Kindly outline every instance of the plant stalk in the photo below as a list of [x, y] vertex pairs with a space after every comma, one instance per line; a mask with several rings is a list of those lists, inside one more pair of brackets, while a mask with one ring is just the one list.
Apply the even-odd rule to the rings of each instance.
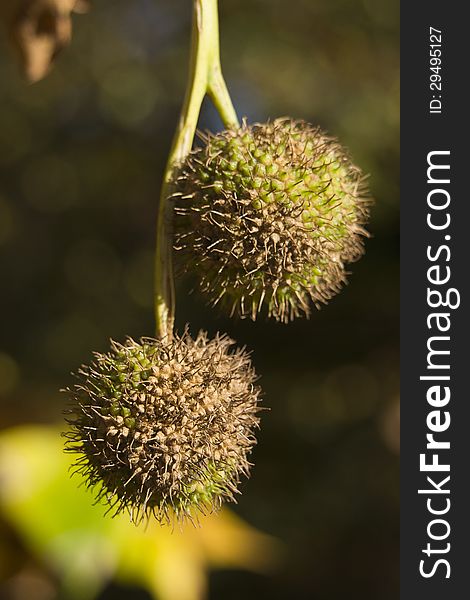
[[238, 127], [238, 119], [221, 71], [219, 41], [218, 8], [218, 0], [193, 0], [193, 15], [189, 73], [185, 98], [163, 177], [157, 221], [157, 232], [155, 266], [155, 295], [154, 300], [157, 338], [171, 337], [173, 332], [175, 308], [175, 297], [172, 252], [172, 233], [171, 228], [173, 207], [170, 199], [173, 191], [173, 177], [178, 166], [191, 151], [202, 103], [206, 93], [210, 95], [225, 127]]

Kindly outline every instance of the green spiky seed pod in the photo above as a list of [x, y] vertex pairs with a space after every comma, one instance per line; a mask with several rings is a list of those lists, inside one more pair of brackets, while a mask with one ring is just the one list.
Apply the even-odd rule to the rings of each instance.
[[255, 383], [256, 376], [247, 353], [241, 349], [232, 349], [234, 342], [226, 336], [217, 336], [210, 341], [202, 331], [194, 340], [186, 331], [181, 337], [177, 336], [167, 340], [143, 339], [138, 342], [129, 338], [123, 346], [113, 341], [109, 353], [96, 355], [93, 364], [81, 368], [78, 375], [80, 381], [68, 392], [72, 402], [70, 422], [73, 430], [68, 434], [67, 451], [80, 454], [74, 466], [87, 478], [88, 486], [97, 488], [97, 500], [105, 499], [115, 513], [127, 510], [136, 524], [153, 513], [160, 522], [187, 517], [193, 518], [199, 509], [202, 513], [219, 508], [223, 500], [233, 500], [241, 475], [248, 475], [250, 464], [247, 457], [256, 442], [254, 431], [259, 421], [257, 415], [260, 390]]
[[232, 314], [255, 318], [265, 302], [269, 315], [284, 323], [303, 313], [309, 315], [311, 301], [318, 307], [339, 291], [346, 279], [345, 264], [357, 260], [362, 254], [369, 203], [362, 173], [351, 161], [345, 150], [332, 138], [319, 129], [301, 121], [278, 119], [267, 124], [243, 125], [238, 129], [205, 136], [205, 147], [194, 150], [182, 165], [175, 180], [175, 248], [178, 252], [184, 269], [197, 274], [201, 290], [208, 296], [212, 305], [220, 304], [228, 306]]

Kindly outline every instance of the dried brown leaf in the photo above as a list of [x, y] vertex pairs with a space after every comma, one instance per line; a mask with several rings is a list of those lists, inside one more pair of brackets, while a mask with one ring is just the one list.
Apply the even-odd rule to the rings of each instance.
[[71, 16], [72, 12], [83, 13], [89, 9], [91, 0], [16, 0], [3, 8], [1, 16], [6, 23], [11, 42], [18, 55], [22, 69], [27, 79], [32, 82], [42, 79], [48, 72], [57, 54], [70, 43], [72, 34], [72, 23]]

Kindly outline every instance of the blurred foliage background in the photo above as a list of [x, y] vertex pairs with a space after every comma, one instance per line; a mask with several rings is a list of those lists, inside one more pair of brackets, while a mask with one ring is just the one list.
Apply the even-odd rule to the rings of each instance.
[[[5, 600], [99, 599], [230, 600], [235, 598], [392, 600], [398, 597], [398, 284], [399, 8], [397, 0], [224, 0], [220, 1], [222, 62], [238, 113], [252, 121], [289, 114], [321, 125], [348, 146], [356, 162], [368, 173], [375, 202], [365, 258], [351, 267], [350, 285], [322, 310], [287, 327], [267, 322], [228, 321], [205, 307], [186, 281], [178, 285], [177, 325], [225, 331], [252, 350], [269, 409], [263, 416], [252, 479], [244, 484], [240, 504], [202, 522], [202, 528], [172, 533], [152, 525], [145, 531], [102, 517], [104, 508], [91, 506], [92, 497], [69, 478], [58, 432], [64, 400], [58, 390], [70, 383], [70, 372], [89, 359], [92, 350], [106, 351], [109, 339], [153, 334], [152, 297], [154, 229], [160, 180], [184, 92], [191, 14], [189, 0], [103, 0], [93, 2], [90, 14], [73, 17], [73, 43], [61, 54], [49, 76], [32, 86], [23, 81], [11, 55], [6, 34], [0, 37], [0, 427], [0, 599]], [[201, 117], [200, 128], [218, 129], [222, 125], [208, 102]]]

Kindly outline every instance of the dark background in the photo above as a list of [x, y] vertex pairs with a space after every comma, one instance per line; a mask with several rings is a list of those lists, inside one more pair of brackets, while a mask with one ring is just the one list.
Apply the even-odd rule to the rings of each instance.
[[[396, 0], [222, 0], [221, 5], [221, 39], [223, 68], [239, 115], [252, 121], [287, 115], [321, 125], [348, 147], [356, 163], [370, 174], [370, 188], [375, 199], [365, 257], [351, 267], [350, 285], [325, 308], [288, 326], [264, 322], [229, 321], [207, 309], [183, 281], [177, 293], [177, 326], [225, 331], [251, 349], [270, 410], [263, 417], [252, 478], [243, 485], [243, 495], [234, 510], [254, 526], [279, 538], [288, 549], [284, 560], [270, 577], [220, 569], [210, 574], [209, 599], [262, 598], [394, 600], [398, 597], [398, 168], [399, 121], [398, 4]], [[69, 373], [90, 357], [91, 350], [106, 351], [109, 339], [153, 334], [152, 292], [154, 227], [161, 176], [184, 92], [190, 27], [190, 2], [181, 0], [105, 0], [95, 3], [89, 15], [74, 18], [74, 40], [46, 79], [30, 87], [21, 80], [3, 37], [0, 41], [0, 368], [1, 426], [5, 428], [24, 422], [59, 422], [64, 401], [58, 390], [70, 381]], [[0, 573], [7, 580], [27, 557], [13, 531], [1, 541], [4, 553], [19, 552], [15, 566]], [[214, 109], [206, 103], [201, 117], [200, 128], [221, 128]], [[146, 594], [110, 586], [102, 598], [147, 598]]]

